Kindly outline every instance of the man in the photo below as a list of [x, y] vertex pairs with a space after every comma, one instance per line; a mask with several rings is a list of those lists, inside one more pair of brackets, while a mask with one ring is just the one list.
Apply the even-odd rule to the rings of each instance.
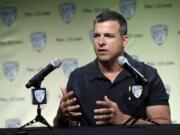
[[[170, 114], [170, 110], [168, 102], [168, 96], [164, 86], [155, 68], [153, 68], [143, 63], [133, 59], [124, 50], [128, 43], [127, 30], [127, 23], [123, 16], [113, 11], [104, 11], [97, 16], [94, 21], [93, 34], [93, 42], [94, 48], [97, 58], [92, 62], [78, 69], [71, 73], [66, 89], [61, 88], [63, 94], [57, 114], [54, 120], [54, 125], [57, 126], [90, 125], [114, 125], [129, 124], [133, 122], [136, 124], [153, 124], [151, 123], [167, 124], [171, 123]], [[140, 83], [137, 84], [135, 78], [122, 66], [118, 63], [117, 59], [119, 56], [123, 56], [127, 58], [130, 64], [134, 66], [148, 81], [147, 86]], [[137, 89], [142, 90], [140, 97], [135, 97], [132, 89]]]

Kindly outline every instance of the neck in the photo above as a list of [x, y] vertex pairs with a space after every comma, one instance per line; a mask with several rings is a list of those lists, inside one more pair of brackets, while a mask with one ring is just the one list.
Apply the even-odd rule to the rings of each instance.
[[106, 62], [98, 61], [98, 65], [102, 73], [112, 82], [114, 82], [114, 81], [117, 76], [123, 69], [117, 62], [118, 61], [110, 62]]
[[98, 60], [98, 65], [101, 71], [101, 72], [105, 73], [109, 72], [107, 73], [113, 73], [120, 72], [122, 70], [122, 66], [119, 65], [116, 60], [114, 61], [109, 61], [105, 62], [101, 61]]

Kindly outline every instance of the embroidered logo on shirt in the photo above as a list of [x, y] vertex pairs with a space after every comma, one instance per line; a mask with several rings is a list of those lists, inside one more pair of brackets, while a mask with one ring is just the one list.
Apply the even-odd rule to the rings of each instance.
[[132, 92], [135, 98], [139, 98], [142, 94], [143, 87], [140, 85], [133, 85], [132, 88]]

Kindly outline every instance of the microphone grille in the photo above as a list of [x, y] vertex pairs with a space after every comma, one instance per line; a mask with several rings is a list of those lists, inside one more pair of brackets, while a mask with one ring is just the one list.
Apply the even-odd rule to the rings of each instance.
[[124, 63], [128, 63], [127, 57], [126, 59], [124, 56], [119, 56], [118, 58], [118, 62], [120, 65], [124, 65]]
[[53, 68], [59, 68], [62, 63], [62, 61], [58, 58], [53, 58], [50, 63], [55, 67]]

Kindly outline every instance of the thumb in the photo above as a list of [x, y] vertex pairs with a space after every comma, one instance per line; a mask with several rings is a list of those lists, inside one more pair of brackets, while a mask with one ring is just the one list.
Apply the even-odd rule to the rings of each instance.
[[104, 96], [104, 100], [111, 106], [115, 106], [114, 105], [115, 102], [114, 102], [107, 97], [108, 96]]
[[109, 103], [113, 102], [106, 96], [104, 96], [104, 100]]
[[64, 97], [67, 93], [66, 89], [61, 86], [60, 89]]

